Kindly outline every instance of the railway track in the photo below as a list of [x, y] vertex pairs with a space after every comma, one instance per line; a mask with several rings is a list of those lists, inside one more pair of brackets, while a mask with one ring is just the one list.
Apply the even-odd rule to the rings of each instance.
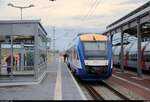
[[91, 85], [84, 84], [84, 86], [90, 94], [93, 99], [96, 100], [104, 100], [104, 96], [103, 98]]
[[112, 93], [113, 93], [117, 96], [121, 98], [118, 100], [130, 100], [130, 99], [118, 91], [116, 90], [105, 82], [103, 81], [102, 80], [99, 84], [99, 81], [97, 84], [97, 81], [95, 86], [95, 82], [94, 85], [92, 81], [92, 83], [88, 82], [83, 82], [85, 81], [80, 80], [80, 78], [74, 76], [74, 74], [72, 73], [78, 84], [86, 89], [90, 95], [94, 100], [108, 100], [101, 94], [104, 92], [100, 92], [94, 87], [96, 86], [97, 88], [104, 87], [110, 90], [111, 92]]
[[127, 96], [123, 95], [123, 94], [112, 87], [105, 82], [103, 80], [103, 84], [110, 90], [121, 98], [121, 99], [126, 100], [130, 100]]
[[[91, 96], [94, 100], [130, 100], [130, 99], [121, 93], [116, 90], [112, 87], [106, 83], [104, 82], [102, 82], [98, 85], [99, 84], [95, 85], [88, 83], [86, 83], [82, 82], [82, 84], [86, 89]], [[101, 88], [102, 90], [102, 88], [106, 88], [111, 91], [108, 93], [107, 92], [107, 96], [105, 96], [103, 95], [103, 91], [98, 90]], [[116, 99], [114, 98], [115, 99], [111, 98], [113, 99], [108, 99], [108, 96], [112, 96], [108, 94], [112, 94], [112, 92], [114, 96], [119, 98]]]

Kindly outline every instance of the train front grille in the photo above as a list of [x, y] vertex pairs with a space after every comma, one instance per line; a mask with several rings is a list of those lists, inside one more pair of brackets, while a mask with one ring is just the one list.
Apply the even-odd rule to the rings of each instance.
[[86, 66], [86, 70], [88, 74], [101, 74], [104, 73], [102, 74], [107, 73], [107, 66]]

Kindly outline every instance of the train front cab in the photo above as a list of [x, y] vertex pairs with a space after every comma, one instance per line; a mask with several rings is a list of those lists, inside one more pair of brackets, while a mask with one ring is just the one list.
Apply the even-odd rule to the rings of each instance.
[[[76, 75], [80, 77], [82, 80], [86, 80], [90, 81], [91, 79], [91, 81], [98, 80], [104, 80], [109, 78], [112, 74], [112, 46], [110, 41], [107, 41], [107, 52], [106, 50], [107, 54], [107, 58], [108, 62], [107, 65], [97, 66], [90, 66], [85, 63], [88, 62], [84, 59], [86, 59], [85, 53], [85, 49], [83, 41], [82, 42], [79, 38], [77, 46], [77, 50], [78, 52], [81, 65], [81, 68], [77, 68], [76, 71]], [[105, 66], [105, 71], [104, 71], [100, 73], [90, 73], [88, 69], [89, 68], [94, 68], [92, 67], [99, 68], [104, 68]], [[90, 63], [94, 62], [95, 61], [90, 61]]]

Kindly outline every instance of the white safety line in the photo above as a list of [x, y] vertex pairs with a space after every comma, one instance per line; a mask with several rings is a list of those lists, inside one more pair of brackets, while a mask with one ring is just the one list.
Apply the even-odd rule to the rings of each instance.
[[61, 85], [62, 87], [61, 78], [61, 59], [59, 59], [58, 69], [57, 74], [56, 84], [55, 87], [54, 100], [62, 100], [62, 92]]
[[[124, 72], [125, 73], [133, 75], [137, 75], [137, 74], [127, 71]], [[120, 70], [119, 69], [115, 69], [113, 70], [119, 71], [119, 72], [116, 73], [119, 73], [120, 71], [121, 74], [122, 72], [121, 73]]]
[[45, 71], [48, 73], [57, 73], [57, 71]]
[[[87, 100], [86, 96], [84, 94], [81, 90], [81, 89], [75, 80], [69, 69], [67, 68], [68, 71], [70, 75], [73, 80], [73, 81], [77, 88], [79, 92], [81, 97], [82, 97], [83, 100]], [[65, 63], [66, 67], [68, 66], [66, 65]]]
[[137, 84], [133, 82], [127, 80], [123, 78], [117, 76], [113, 74], [112, 76], [121, 80], [129, 83], [136, 86], [141, 88], [147, 91], [150, 91], [150, 89], [143, 86], [139, 84]]

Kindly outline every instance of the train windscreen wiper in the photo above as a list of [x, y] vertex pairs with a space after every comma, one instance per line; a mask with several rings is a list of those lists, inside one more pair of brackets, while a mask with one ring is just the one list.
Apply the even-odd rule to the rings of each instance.
[[93, 36], [93, 39], [96, 43], [99, 50], [100, 48], [100, 44], [99, 46], [98, 40], [97, 42], [95, 36]]

